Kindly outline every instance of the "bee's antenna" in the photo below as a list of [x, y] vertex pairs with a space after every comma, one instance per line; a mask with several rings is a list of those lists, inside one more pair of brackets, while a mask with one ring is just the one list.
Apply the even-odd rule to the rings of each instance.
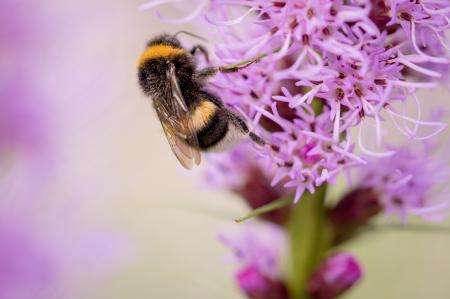
[[188, 31], [182, 30], [181, 30], [177, 32], [172, 36], [175, 37], [180, 34], [183, 33], [190, 36], [197, 38], [205, 42], [209, 42], [208, 41], [207, 39], [196, 34], [192, 33]]

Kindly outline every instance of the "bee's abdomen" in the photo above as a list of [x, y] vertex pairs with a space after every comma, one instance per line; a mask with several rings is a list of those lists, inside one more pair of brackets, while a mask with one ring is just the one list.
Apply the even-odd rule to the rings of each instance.
[[194, 129], [197, 132], [198, 146], [201, 150], [207, 150], [219, 143], [226, 135], [228, 130], [228, 121], [224, 112], [214, 103], [205, 99], [200, 100], [192, 113], [191, 118]]
[[200, 131], [204, 129], [211, 121], [217, 112], [218, 108], [213, 102], [203, 99], [201, 99], [198, 103], [195, 108], [191, 114], [192, 125], [196, 131]]
[[212, 148], [223, 140], [227, 134], [228, 130], [228, 120], [226, 116], [222, 110], [217, 109], [203, 128], [197, 131], [197, 136], [199, 148], [202, 150], [207, 150]]

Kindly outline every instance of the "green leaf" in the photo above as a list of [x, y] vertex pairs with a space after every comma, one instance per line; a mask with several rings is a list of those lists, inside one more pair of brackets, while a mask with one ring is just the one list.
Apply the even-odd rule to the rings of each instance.
[[323, 259], [331, 243], [331, 231], [326, 218], [325, 202], [326, 186], [322, 185], [321, 187], [317, 188], [315, 194], [306, 193], [293, 208], [288, 226], [290, 241], [290, 254], [288, 284], [289, 289], [292, 299], [304, 299], [308, 297], [305, 291], [307, 282], [310, 275], [319, 262]]
[[234, 221], [239, 223], [254, 217], [262, 215], [262, 214], [276, 210], [286, 206], [292, 203], [293, 201], [292, 197], [290, 196], [288, 197], [284, 197], [253, 210], [250, 213], [243, 217], [237, 219]]

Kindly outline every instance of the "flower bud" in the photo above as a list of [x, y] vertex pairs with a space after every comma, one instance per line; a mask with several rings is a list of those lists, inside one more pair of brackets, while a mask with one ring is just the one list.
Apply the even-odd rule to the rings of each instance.
[[288, 299], [287, 289], [284, 284], [279, 281], [274, 281], [274, 280], [263, 275], [259, 269], [256, 265], [251, 265], [247, 267], [236, 273], [236, 280], [240, 287], [250, 299]]
[[380, 30], [381, 31], [386, 30], [390, 33], [394, 33], [399, 26], [387, 26], [391, 18], [389, 14], [390, 14], [390, 8], [386, 3], [384, 0], [371, 0], [371, 4], [372, 3], [370, 12], [369, 17]]
[[[270, 203], [286, 195], [286, 190], [281, 186], [271, 186], [270, 180], [259, 167], [255, 166], [248, 169], [248, 173], [244, 183], [233, 191], [240, 195], [241, 195], [252, 209], [255, 209]], [[288, 217], [289, 213], [289, 207], [285, 207], [272, 211], [268, 212], [262, 215], [263, 219], [279, 224], [284, 223]]]
[[331, 299], [339, 296], [355, 284], [362, 276], [362, 269], [356, 260], [352, 255], [345, 253], [338, 253], [329, 257], [319, 265], [310, 277], [307, 287], [308, 294], [314, 299]]
[[329, 212], [329, 218], [335, 231], [335, 243], [339, 243], [346, 240], [351, 237], [356, 230], [363, 225], [367, 224], [368, 221], [384, 209], [379, 201], [378, 194], [373, 189], [367, 188], [360, 188], [355, 190], [354, 190], [343, 197]]

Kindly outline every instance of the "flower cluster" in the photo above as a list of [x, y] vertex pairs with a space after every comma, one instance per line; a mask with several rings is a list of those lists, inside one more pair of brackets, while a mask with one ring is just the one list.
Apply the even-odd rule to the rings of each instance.
[[[241, 195], [252, 208], [279, 207], [280, 203], [303, 200], [296, 206], [288, 205], [264, 215], [263, 219], [282, 225], [273, 230], [273, 224], [267, 224], [266, 238], [273, 238], [272, 242], [261, 242], [259, 231], [249, 231], [239, 238], [221, 237], [224, 244], [233, 250], [241, 265], [236, 277], [238, 284], [248, 297], [262, 299], [310, 298], [327, 299], [336, 298], [358, 281], [362, 274], [361, 268], [352, 256], [345, 253], [336, 253], [335, 246], [349, 240], [383, 210], [390, 214], [395, 213], [404, 221], [412, 214], [432, 220], [441, 220], [450, 205], [444, 185], [449, 174], [445, 164], [432, 158], [430, 143], [422, 142], [439, 134], [446, 126], [437, 116], [424, 119], [418, 92], [440, 86], [448, 78], [450, 66], [446, 36], [450, 28], [450, 2], [445, 0], [272, 0], [197, 0], [194, 9], [181, 18], [169, 18], [157, 13], [166, 22], [176, 24], [202, 19], [214, 37], [221, 36], [222, 42], [215, 45], [215, 65], [246, 65], [237, 72], [218, 73], [208, 87], [220, 96], [226, 105], [240, 113], [252, 129], [267, 141], [266, 147], [251, 147], [245, 142], [229, 152], [209, 156], [210, 164], [207, 174], [208, 181]], [[325, 186], [335, 182], [338, 175], [345, 174], [351, 183], [356, 172], [356, 184], [332, 208], [325, 205]], [[288, 279], [280, 275], [278, 257], [280, 240], [273, 234], [288, 239], [292, 266], [295, 270]], [[390, 146], [384, 135], [391, 124], [411, 141], [417, 142], [416, 146]], [[161, 0], [147, 3], [142, 8], [154, 8], [167, 3], [184, 1]], [[405, 111], [414, 105], [418, 114], [411, 116]], [[364, 129], [373, 125], [374, 133]], [[274, 267], [267, 271], [267, 261]], [[251, 213], [256, 216], [264, 208]]]
[[[369, 149], [364, 144], [362, 123], [371, 118], [375, 123], [377, 147], [382, 147], [382, 123], [388, 115], [409, 138], [427, 139], [442, 131], [445, 125], [439, 122], [420, 120], [397, 111], [395, 103], [414, 102], [420, 107], [416, 94], [418, 89], [436, 87], [435, 79], [447, 75], [442, 73], [450, 61], [445, 55], [445, 33], [450, 27], [448, 20], [449, 5], [442, 1], [346, 1], [333, 0], [273, 1], [237, 1], [215, 0], [198, 2], [198, 6], [188, 17], [177, 20], [181, 22], [192, 20], [201, 15], [222, 35], [223, 43], [216, 46], [217, 64], [226, 65], [257, 57], [262, 54], [266, 56], [257, 63], [237, 73], [217, 75], [210, 88], [220, 94], [225, 103], [245, 115], [254, 129], [268, 141], [269, 145], [258, 153], [275, 168], [272, 177], [273, 186], [282, 180], [285, 186], [296, 190], [295, 202], [299, 199], [305, 190], [312, 192], [324, 182], [333, 182], [338, 174], [352, 166], [364, 165], [366, 161], [354, 153], [356, 148], [371, 156], [382, 157], [393, 155], [393, 151], [381, 152]], [[148, 3], [147, 8], [152, 8], [171, 1], [157, 1]], [[418, 133], [421, 126], [430, 128], [432, 132], [425, 136]], [[352, 130], [356, 127], [358, 131], [356, 140], [352, 140]], [[407, 130], [411, 124], [416, 126], [416, 130]], [[314, 111], [313, 107], [319, 107], [320, 112]], [[240, 30], [239, 23], [247, 29]]]

